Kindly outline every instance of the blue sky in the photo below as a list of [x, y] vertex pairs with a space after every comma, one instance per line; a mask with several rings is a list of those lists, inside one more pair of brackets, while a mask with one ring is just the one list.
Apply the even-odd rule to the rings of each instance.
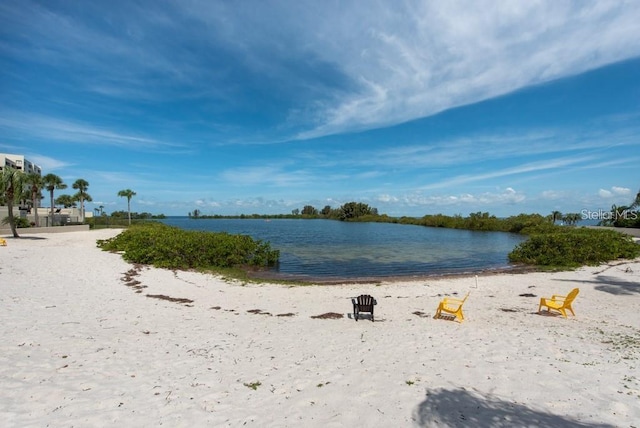
[[289, 213], [306, 205], [338, 207], [349, 201], [364, 202], [389, 215], [463, 214], [484, 210], [500, 216], [522, 213], [578, 212], [631, 203], [640, 188], [640, 6], [638, 1], [256, 1], [162, 0], [73, 2], [20, 0], [0, 2], [0, 152], [22, 154], [71, 184], [79, 177], [90, 182], [88, 211], [102, 204], [107, 212], [126, 209], [126, 200], [116, 193], [128, 187], [136, 192], [131, 210], [180, 216], [199, 208], [203, 214]]

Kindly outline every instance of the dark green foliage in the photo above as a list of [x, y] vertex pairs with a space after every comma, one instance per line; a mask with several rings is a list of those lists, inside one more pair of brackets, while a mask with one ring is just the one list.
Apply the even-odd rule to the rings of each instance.
[[509, 255], [509, 261], [535, 265], [561, 267], [575, 267], [583, 265], [595, 265], [608, 261], [622, 258], [631, 259], [640, 256], [640, 245], [636, 244], [630, 236], [609, 230], [599, 230], [583, 228], [557, 228], [555, 231], [531, 235], [529, 239], [515, 247]]
[[[146, 212], [139, 213], [135, 212], [131, 212], [131, 220], [138, 219], [142, 220], [149, 219], [163, 219], [167, 217], [163, 214], [156, 215]], [[128, 211], [114, 211], [111, 215], [112, 218], [120, 218], [124, 219], [128, 218]]]
[[62, 205], [66, 208], [75, 207], [76, 205], [76, 201], [72, 196], [67, 194], [64, 194], [59, 196], [59, 197], [55, 199], [55, 204], [58, 205]]
[[550, 231], [556, 227], [546, 218], [538, 214], [522, 214], [505, 218], [499, 218], [486, 212], [471, 213], [468, 217], [462, 217], [461, 215], [449, 216], [441, 214], [427, 215], [421, 218], [403, 217], [397, 219], [390, 217], [382, 216], [376, 221], [384, 221], [393, 222], [431, 227], [436, 227], [482, 231], [497, 231], [527, 234], [534, 232]]
[[104, 250], [111, 251], [124, 251], [123, 258], [128, 261], [134, 263], [148, 264], [158, 267], [174, 269], [204, 269], [227, 268], [245, 266], [257, 267], [274, 266], [279, 260], [279, 250], [272, 250], [269, 243], [253, 240], [250, 236], [196, 231], [188, 231], [158, 223], [148, 223], [140, 225], [135, 225], [111, 239], [98, 241], [98, 246]]
[[610, 213], [602, 213], [606, 216], [601, 220], [600, 225], [618, 227], [625, 227], [640, 228], [640, 210], [634, 209], [634, 205], [629, 207], [625, 206], [619, 206], [613, 205]]
[[372, 209], [366, 204], [362, 203], [350, 202], [345, 204], [340, 208], [340, 212], [339, 216], [340, 220], [351, 220], [367, 216], [373, 215]]
[[[31, 226], [28, 220], [28, 219], [20, 217], [14, 217], [15, 224], [17, 228], [28, 228]], [[9, 217], [5, 217], [2, 221], [1, 224], [5, 225], [10, 224], [10, 222]]]
[[306, 205], [302, 210], [302, 215], [312, 216], [316, 216], [318, 215], [318, 211], [315, 207], [308, 205]]

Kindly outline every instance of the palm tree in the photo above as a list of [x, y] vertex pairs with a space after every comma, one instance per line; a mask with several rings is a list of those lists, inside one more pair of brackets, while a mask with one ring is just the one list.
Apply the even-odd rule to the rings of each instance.
[[62, 194], [64, 195], [61, 195], [57, 198], [55, 200], [56, 205], [61, 205], [65, 208], [76, 207], [76, 199], [70, 195], [66, 194]]
[[579, 221], [581, 220], [581, 215], [578, 213], [568, 213], [564, 215], [563, 214], [562, 220], [568, 225], [574, 225]]
[[562, 220], [562, 213], [559, 211], [552, 211], [551, 215], [553, 223], [554, 224], [555, 224], [557, 220]]
[[73, 197], [80, 201], [80, 210], [82, 221], [83, 223], [85, 216], [84, 201], [91, 202], [92, 200], [91, 196], [86, 192], [89, 184], [86, 180], [82, 179], [78, 179], [73, 183], [72, 188], [79, 190]]
[[25, 182], [29, 188], [31, 196], [32, 204], [32, 208], [34, 211], [34, 221], [37, 228], [39, 225], [39, 221], [38, 212], [39, 200], [42, 198], [41, 191], [44, 186], [43, 176], [35, 173], [30, 173], [25, 177]]
[[19, 239], [19, 235], [17, 232], [16, 222], [13, 213], [13, 205], [21, 195], [24, 182], [24, 173], [11, 167], [7, 167], [3, 169], [0, 182], [0, 193], [5, 198], [8, 209], [8, 221], [14, 237]]
[[639, 191], [636, 196], [635, 199], [632, 204], [630, 208], [640, 208], [640, 191]]
[[66, 189], [67, 185], [63, 183], [63, 180], [58, 176], [51, 173], [44, 176], [43, 179], [46, 190], [50, 192], [50, 199], [51, 207], [50, 211], [51, 221], [50, 225], [53, 226], [54, 212], [54, 189]]
[[128, 222], [130, 226], [131, 224], [131, 217], [130, 202], [132, 197], [136, 195], [136, 193], [130, 189], [126, 189], [118, 192], [118, 196], [121, 197], [125, 197], [127, 198], [128, 208]]

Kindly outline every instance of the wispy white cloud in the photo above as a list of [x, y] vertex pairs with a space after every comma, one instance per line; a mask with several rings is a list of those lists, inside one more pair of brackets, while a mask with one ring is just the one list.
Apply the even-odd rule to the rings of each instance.
[[461, 175], [446, 179], [437, 183], [433, 183], [423, 186], [422, 189], [426, 190], [459, 185], [467, 183], [473, 183], [500, 177], [504, 177], [547, 170], [553, 170], [558, 168], [562, 168], [590, 161], [594, 159], [592, 156], [583, 156], [579, 157], [572, 157], [560, 158], [549, 160], [530, 162], [512, 167], [475, 174]]
[[504, 159], [531, 159], [542, 156], [548, 158], [565, 157], [569, 154], [582, 156], [589, 155], [597, 156], [600, 160], [592, 164], [592, 168], [603, 167], [617, 163], [628, 163], [631, 158], [617, 159], [609, 159], [607, 152], [613, 147], [630, 149], [636, 146], [640, 135], [640, 129], [634, 120], [602, 120], [598, 128], [593, 129], [586, 125], [579, 127], [572, 126], [551, 128], [539, 127], [484, 131], [456, 136], [420, 139], [412, 136], [410, 142], [400, 139], [380, 148], [372, 147], [341, 149], [328, 149], [324, 147], [315, 152], [310, 150], [301, 151], [297, 156], [307, 163], [328, 167], [349, 166], [369, 167], [378, 169], [423, 170], [430, 168], [442, 168], [472, 164], [489, 163]]
[[37, 154], [29, 154], [25, 155], [29, 160], [39, 166], [46, 171], [54, 171], [72, 166], [68, 161], [54, 158]]
[[[640, 2], [612, 2], [550, 1], [528, 2], [496, 1], [439, 1], [369, 2], [365, 8], [360, 1], [332, 2], [258, 2], [229, 4], [211, 1], [118, 3], [106, 11], [95, 4], [52, 11], [48, 5], [25, 0], [17, 7], [1, 5], [2, 25], [14, 35], [13, 43], [0, 43], [0, 51], [12, 57], [77, 69], [74, 77], [88, 90], [113, 97], [142, 100], [188, 98], [225, 100], [226, 105], [250, 102], [244, 97], [276, 91], [289, 107], [288, 123], [271, 124], [283, 133], [302, 128], [295, 138], [303, 139], [386, 126], [424, 117], [455, 107], [484, 100], [522, 88], [640, 55]], [[235, 77], [240, 73], [246, 81], [240, 89]]]
[[156, 139], [112, 129], [108, 127], [93, 125], [74, 120], [63, 119], [32, 113], [13, 112], [4, 110], [0, 116], [0, 129], [4, 129], [6, 133], [16, 133], [24, 137], [36, 138], [71, 143], [96, 144], [143, 148], [181, 147], [177, 144], [160, 141]]
[[[353, 80], [361, 82], [357, 91], [336, 97], [337, 101], [326, 105], [324, 110], [318, 113], [318, 127], [298, 136], [303, 138], [388, 125], [430, 115], [450, 108], [491, 98], [527, 86], [578, 73], [640, 54], [640, 29], [636, 24], [640, 16], [640, 3], [532, 2], [506, 2], [484, 1], [470, 3], [461, 1], [435, 2], [416, 1], [393, 4], [380, 3], [361, 12], [355, 31], [366, 26], [369, 37], [352, 38], [340, 54], [325, 43], [326, 56], [340, 61], [341, 67]], [[354, 27], [341, 28], [339, 19], [335, 29], [336, 38], [340, 40]]]

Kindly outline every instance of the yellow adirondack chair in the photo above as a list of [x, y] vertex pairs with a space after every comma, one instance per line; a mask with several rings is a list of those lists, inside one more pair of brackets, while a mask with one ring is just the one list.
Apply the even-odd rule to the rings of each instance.
[[4, 238], [0, 238], [0, 246], [7, 246], [7, 243], [5, 239]]
[[462, 308], [470, 293], [467, 293], [463, 299], [458, 299], [449, 297], [445, 297], [440, 303], [434, 316], [435, 319], [440, 318], [443, 312], [454, 315], [456, 319], [461, 322], [464, 320], [464, 316]]
[[540, 313], [543, 307], [547, 307], [547, 312], [554, 310], [560, 312], [564, 318], [567, 318], [566, 310], [569, 310], [574, 317], [575, 314], [572, 308], [572, 303], [578, 294], [580, 289], [575, 288], [566, 296], [554, 295], [550, 298], [541, 298], [538, 313]]

